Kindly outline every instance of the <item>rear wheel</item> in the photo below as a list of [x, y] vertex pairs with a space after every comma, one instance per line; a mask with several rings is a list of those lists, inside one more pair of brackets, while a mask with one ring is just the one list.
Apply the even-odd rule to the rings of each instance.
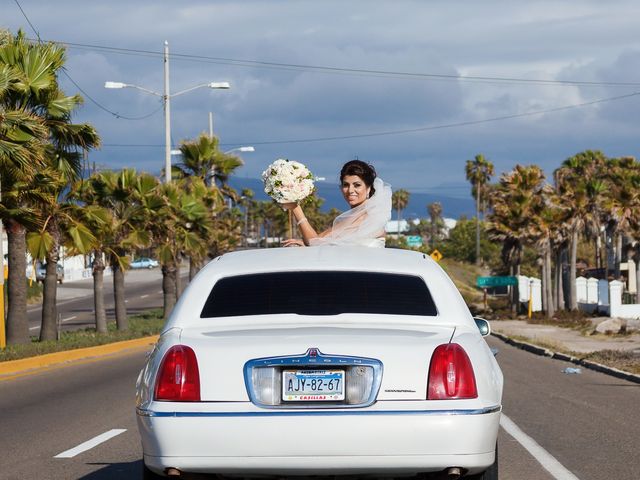
[[475, 475], [467, 476], [463, 477], [466, 479], [473, 480], [499, 480], [498, 463], [498, 448], [496, 444], [495, 456], [495, 460], [493, 464], [486, 470], [483, 473]]

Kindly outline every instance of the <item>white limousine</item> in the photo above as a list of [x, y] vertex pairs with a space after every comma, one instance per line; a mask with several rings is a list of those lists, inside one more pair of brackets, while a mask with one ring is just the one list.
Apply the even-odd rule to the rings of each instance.
[[497, 444], [503, 384], [502, 373], [483, 336], [489, 333], [488, 322], [472, 317], [456, 287], [435, 261], [420, 253], [404, 250], [358, 247], [317, 247], [250, 250], [221, 255], [200, 271], [182, 295], [137, 381], [136, 409], [144, 456], [144, 477], [150, 479], [197, 474], [239, 476], [358, 475], [498, 479]]

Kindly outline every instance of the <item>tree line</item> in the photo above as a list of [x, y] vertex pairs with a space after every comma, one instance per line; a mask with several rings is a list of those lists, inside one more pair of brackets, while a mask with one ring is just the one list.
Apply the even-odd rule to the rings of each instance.
[[[57, 337], [56, 271], [62, 246], [69, 255], [84, 255], [89, 259], [93, 278], [96, 331], [102, 333], [108, 331], [103, 290], [105, 269], [110, 266], [113, 275], [116, 325], [120, 331], [128, 328], [125, 301], [125, 273], [133, 256], [140, 252], [152, 252], [161, 264], [164, 314], [169, 315], [182, 289], [179, 267], [188, 258], [190, 280], [207, 259], [247, 244], [247, 238], [284, 236], [287, 219], [285, 212], [269, 201], [256, 201], [250, 189], [238, 193], [228, 185], [228, 179], [242, 163], [241, 158], [220, 151], [218, 137], [203, 134], [195, 139], [182, 141], [180, 161], [172, 167], [171, 182], [163, 184], [153, 175], [130, 168], [114, 171], [87, 171], [84, 160], [88, 151], [100, 147], [100, 137], [94, 127], [85, 123], [74, 123], [72, 117], [82, 103], [80, 95], [67, 96], [60, 87], [57, 79], [65, 61], [65, 49], [58, 44], [29, 42], [21, 30], [15, 35], [0, 31], [0, 218], [8, 239], [7, 262], [8, 266], [6, 326], [7, 340], [9, 344], [28, 343], [26, 261], [28, 251], [34, 260], [45, 262], [40, 340], [51, 340]], [[308, 200], [309, 214], [320, 226], [329, 224], [339, 212], [320, 213], [322, 200], [314, 196]]]
[[[476, 220], [478, 244], [481, 230], [484, 236], [499, 244], [503, 270], [510, 275], [519, 275], [525, 249], [535, 259], [542, 282], [543, 308], [547, 316], [552, 317], [557, 310], [574, 310], [578, 309], [575, 283], [579, 247], [583, 245], [583, 259], [597, 270], [597, 275], [602, 278], [621, 279], [621, 260], [625, 254], [636, 262], [636, 271], [627, 273], [640, 279], [640, 244], [634, 240], [640, 238], [640, 163], [633, 157], [608, 158], [602, 151], [586, 150], [567, 158], [553, 172], [551, 181], [547, 180], [541, 168], [536, 165], [517, 165], [510, 171], [502, 174], [496, 183], [490, 183], [494, 170], [493, 164], [480, 155], [466, 162], [467, 179], [472, 183], [472, 193], [476, 202]], [[476, 260], [481, 261], [480, 247], [476, 246]], [[486, 210], [486, 220], [482, 220], [480, 216]], [[563, 274], [563, 269], [568, 265], [568, 275]], [[612, 269], [609, 260], [609, 256], [613, 256]], [[640, 290], [636, 301], [640, 303]]]

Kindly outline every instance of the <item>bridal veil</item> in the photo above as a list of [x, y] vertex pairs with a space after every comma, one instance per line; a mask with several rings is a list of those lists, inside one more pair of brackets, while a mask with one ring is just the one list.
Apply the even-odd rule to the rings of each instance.
[[377, 177], [373, 182], [374, 194], [361, 204], [341, 214], [335, 219], [331, 230], [326, 236], [310, 239], [310, 246], [335, 245], [345, 245], [384, 246], [385, 225], [391, 219], [392, 195], [391, 186]]

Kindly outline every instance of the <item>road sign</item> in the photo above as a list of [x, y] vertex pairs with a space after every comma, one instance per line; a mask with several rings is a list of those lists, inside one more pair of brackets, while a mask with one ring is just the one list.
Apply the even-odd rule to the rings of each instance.
[[442, 253], [440, 252], [436, 249], [435, 249], [431, 252], [430, 256], [436, 261], [439, 262], [443, 257]]
[[517, 285], [518, 283], [517, 278], [513, 276], [488, 276], [486, 277], [477, 277], [476, 286], [483, 288], [503, 286]]
[[413, 235], [411, 236], [407, 236], [406, 239], [407, 246], [412, 247], [421, 247], [422, 245], [422, 240], [421, 236], [417, 235]]

